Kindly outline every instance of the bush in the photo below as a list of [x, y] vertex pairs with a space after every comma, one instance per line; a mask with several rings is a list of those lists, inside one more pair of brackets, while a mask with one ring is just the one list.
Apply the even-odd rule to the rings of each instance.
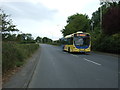
[[19, 44], [12, 42], [3, 42], [2, 45], [2, 64], [3, 68], [2, 66], [3, 73], [10, 69], [16, 67], [14, 66], [19, 66], [23, 65], [23, 64], [26, 58], [27, 59], [37, 48], [38, 50], [39, 45], [37, 44]]
[[120, 52], [120, 38], [119, 40], [120, 36], [120, 33], [119, 33], [117, 34], [116, 34], [109, 36], [102, 34], [101, 34], [95, 38], [92, 38], [92, 49], [94, 50], [106, 52], [114, 53], [119, 54]]

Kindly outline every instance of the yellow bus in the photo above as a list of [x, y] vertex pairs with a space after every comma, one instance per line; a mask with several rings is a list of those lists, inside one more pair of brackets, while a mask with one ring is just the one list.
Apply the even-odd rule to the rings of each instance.
[[85, 33], [81, 31], [65, 36], [64, 38], [64, 42], [65, 42], [63, 46], [63, 50], [69, 52], [84, 52], [84, 53], [92, 51], [91, 50], [91, 43], [90, 34], [89, 33]]

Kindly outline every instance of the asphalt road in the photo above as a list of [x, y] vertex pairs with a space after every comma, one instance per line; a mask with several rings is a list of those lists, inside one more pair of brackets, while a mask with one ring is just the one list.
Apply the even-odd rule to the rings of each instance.
[[50, 45], [42, 44], [41, 45], [41, 52], [38, 64], [37, 65], [32, 78], [28, 86], [28, 88], [118, 88], [118, 59], [117, 57], [106, 54], [96, 53], [91, 52], [90, 55], [80, 54], [74, 54], [61, 51], [63, 50], [59, 47]]

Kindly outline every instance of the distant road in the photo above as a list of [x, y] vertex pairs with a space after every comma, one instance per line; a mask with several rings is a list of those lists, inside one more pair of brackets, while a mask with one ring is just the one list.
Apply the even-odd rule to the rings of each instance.
[[59, 47], [50, 45], [42, 44], [41, 45], [41, 52], [40, 56], [39, 61], [35, 70], [32, 78], [30, 82], [28, 87], [31, 88], [117, 88], [118, 86], [118, 58], [114, 56], [112, 56], [105, 54], [100, 54], [91, 52], [90, 55], [80, 54], [74, 54], [61, 51], [63, 50]]

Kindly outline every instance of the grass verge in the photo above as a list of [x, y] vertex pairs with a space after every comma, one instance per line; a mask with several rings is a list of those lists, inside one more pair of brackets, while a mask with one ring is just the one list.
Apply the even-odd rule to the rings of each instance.
[[15, 67], [19, 67], [23, 65], [26, 59], [32, 55], [39, 47], [39, 45], [37, 44], [18, 44], [14, 42], [3, 42], [2, 45], [2, 74], [3, 74], [9, 70]]

